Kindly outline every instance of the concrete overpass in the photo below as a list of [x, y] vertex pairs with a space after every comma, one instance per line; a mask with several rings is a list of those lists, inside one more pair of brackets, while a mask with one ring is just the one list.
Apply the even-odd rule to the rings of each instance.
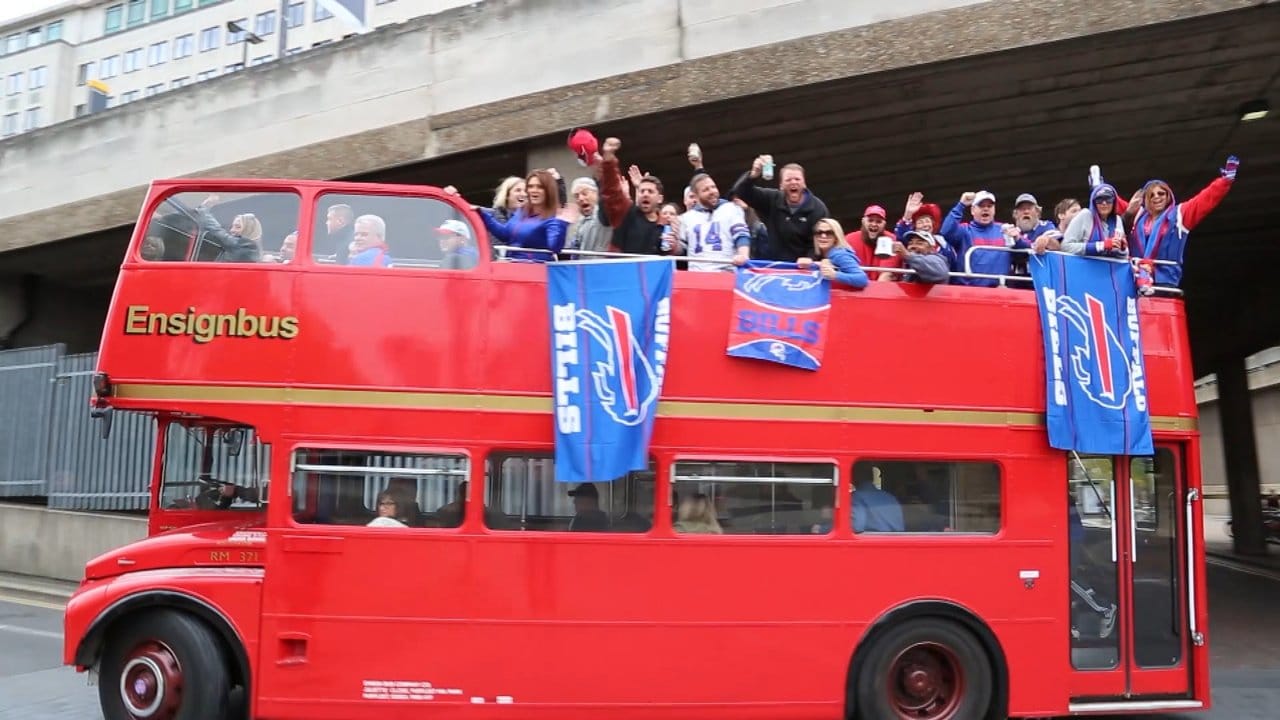
[[289, 176], [454, 184], [480, 202], [500, 177], [554, 160], [564, 169], [563, 134], [577, 124], [625, 138], [624, 159], [677, 183], [687, 177], [683, 145], [700, 141], [713, 170], [727, 179], [761, 151], [807, 166], [810, 184], [840, 218], [853, 219], [873, 200], [895, 210], [914, 189], [947, 206], [963, 191], [987, 186], [1007, 205], [1017, 192], [1033, 191], [1047, 207], [1061, 197], [1085, 195], [1085, 169], [1096, 161], [1123, 193], [1158, 175], [1186, 197], [1209, 181], [1228, 152], [1243, 158], [1240, 180], [1224, 204], [1194, 233], [1185, 283], [1198, 374], [1215, 373], [1227, 437], [1227, 469], [1237, 496], [1257, 493], [1257, 469], [1243, 357], [1280, 342], [1280, 316], [1266, 311], [1280, 296], [1267, 270], [1279, 261], [1280, 125], [1275, 116], [1242, 124], [1239, 107], [1258, 98], [1278, 102], [1280, 6], [1271, 0], [1122, 0], [1101, 5], [1091, 0], [900, 0], [894, 3], [840, 0], [546, 0], [488, 0], [0, 143], [0, 336], [20, 345], [59, 340], [84, 349], [95, 346], [112, 279], [148, 180], [168, 176]]

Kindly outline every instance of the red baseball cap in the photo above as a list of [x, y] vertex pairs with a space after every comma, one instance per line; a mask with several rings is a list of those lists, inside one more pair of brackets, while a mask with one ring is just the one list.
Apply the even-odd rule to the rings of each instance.
[[869, 205], [863, 213], [864, 216], [878, 216], [883, 219], [887, 217], [885, 210], [880, 205]]
[[597, 138], [588, 130], [579, 128], [572, 131], [568, 139], [568, 147], [577, 157], [579, 163], [583, 166], [591, 166], [600, 147]]

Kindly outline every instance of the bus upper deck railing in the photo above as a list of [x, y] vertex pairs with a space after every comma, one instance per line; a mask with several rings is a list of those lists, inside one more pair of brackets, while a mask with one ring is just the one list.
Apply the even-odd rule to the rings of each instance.
[[[563, 256], [608, 259], [623, 259], [630, 258], [653, 259], [653, 255], [600, 251], [574, 250], [570, 249], [554, 252], [545, 249], [500, 245], [493, 246], [498, 262], [538, 262], [521, 258], [509, 258], [507, 252], [514, 252], [542, 254], [554, 258]], [[1001, 287], [1007, 287], [1007, 281], [1031, 283], [1029, 276], [980, 273], [973, 271], [971, 261], [973, 253], [980, 250], [1005, 252], [1013, 254], [1032, 254], [1032, 250], [994, 246], [974, 246], [965, 253], [965, 272], [948, 272], [949, 278], [996, 280]], [[863, 269], [869, 272], [906, 276], [916, 275], [915, 271], [909, 268], [874, 267]], [[1179, 288], [1153, 287], [1154, 294], [1181, 298], [1183, 294]], [[729, 260], [705, 259], [697, 258], [697, 262], [731, 267], [735, 264]], [[1134, 263], [1137, 259], [1091, 257], [1090, 260], [1118, 263]], [[1155, 260], [1152, 264], [1174, 266], [1178, 265], [1175, 261]], [[682, 256], [663, 256], [675, 261], [690, 259]], [[1057, 251], [1046, 251], [1055, 254], [1064, 254]]]
[[[501, 245], [494, 245], [492, 249], [498, 262], [521, 263], [536, 263], [542, 261], [516, 257], [510, 257], [510, 253], [534, 254], [545, 256], [549, 259], [568, 257], [578, 259], [655, 259], [654, 255], [604, 251], [566, 249], [555, 252], [546, 249]], [[948, 272], [949, 279], [993, 280], [1001, 287], [1007, 287], [1009, 282], [1031, 283], [1029, 276], [981, 273], [972, 271], [972, 255], [978, 251], [1031, 255], [1033, 250], [995, 246], [975, 246], [967, 250], [964, 257], [965, 270], [961, 272]], [[440, 261], [412, 259], [395, 259], [395, 267], [410, 268], [440, 268]], [[916, 275], [915, 271], [909, 268], [875, 267], [863, 269], [869, 272], [889, 274], [901, 277]], [[1182, 297], [1183, 293], [1179, 288], [1161, 287], [1152, 287], [1153, 294], [1168, 297]], [[732, 261], [726, 260], [695, 258], [698, 263], [722, 265], [728, 268], [734, 265]], [[1089, 257], [1090, 260], [1115, 263], [1134, 263], [1136, 259]], [[330, 265], [337, 264], [336, 257], [315, 257], [316, 263]], [[1155, 265], [1177, 266], [1177, 262], [1164, 260], [1152, 260]], [[672, 261], [690, 260], [683, 256], [656, 256], [666, 258]], [[1064, 254], [1057, 251], [1046, 251], [1055, 254]]]
[[[972, 273], [972, 258], [975, 252], [1003, 252], [1011, 254], [1017, 254], [1030, 255], [1035, 254], [1033, 250], [1022, 248], [995, 246], [974, 246], [967, 250], [964, 257], [965, 272], [962, 276], [971, 277], [981, 277], [999, 280], [1000, 287], [1006, 286], [1006, 280], [1014, 280], [1022, 282], [1030, 282], [1030, 278], [1026, 276], [988, 275]], [[1180, 297], [1184, 294], [1179, 288], [1159, 287], [1152, 287], [1153, 294], [1176, 297]], [[1090, 260], [1135, 265], [1139, 258], [1131, 258], [1089, 257]], [[1152, 265], [1177, 266], [1178, 262], [1166, 260], [1151, 260]], [[1058, 251], [1045, 251], [1052, 254], [1068, 254]], [[952, 273], [953, 278], [959, 274]]]

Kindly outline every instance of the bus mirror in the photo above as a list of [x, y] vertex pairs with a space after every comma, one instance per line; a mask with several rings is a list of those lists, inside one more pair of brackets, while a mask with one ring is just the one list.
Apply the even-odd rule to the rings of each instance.
[[224, 441], [227, 451], [228, 457], [238, 457], [242, 451], [245, 439], [245, 433], [243, 429], [238, 428], [229, 430], [224, 433]]
[[109, 438], [111, 433], [113, 421], [113, 407], [95, 407], [91, 409], [91, 417], [98, 420], [99, 424], [101, 439], [105, 440]]

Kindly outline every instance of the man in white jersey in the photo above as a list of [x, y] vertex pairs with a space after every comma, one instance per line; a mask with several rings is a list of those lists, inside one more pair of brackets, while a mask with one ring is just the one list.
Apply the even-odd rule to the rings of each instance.
[[[708, 174], [697, 174], [691, 184], [698, 203], [680, 217], [681, 237], [687, 249], [687, 255], [690, 259], [689, 271], [726, 271], [732, 269], [731, 265], [744, 265], [750, 257], [750, 233], [742, 209], [735, 204], [721, 198], [715, 182]], [[722, 262], [698, 262], [698, 259], [714, 260]]]

